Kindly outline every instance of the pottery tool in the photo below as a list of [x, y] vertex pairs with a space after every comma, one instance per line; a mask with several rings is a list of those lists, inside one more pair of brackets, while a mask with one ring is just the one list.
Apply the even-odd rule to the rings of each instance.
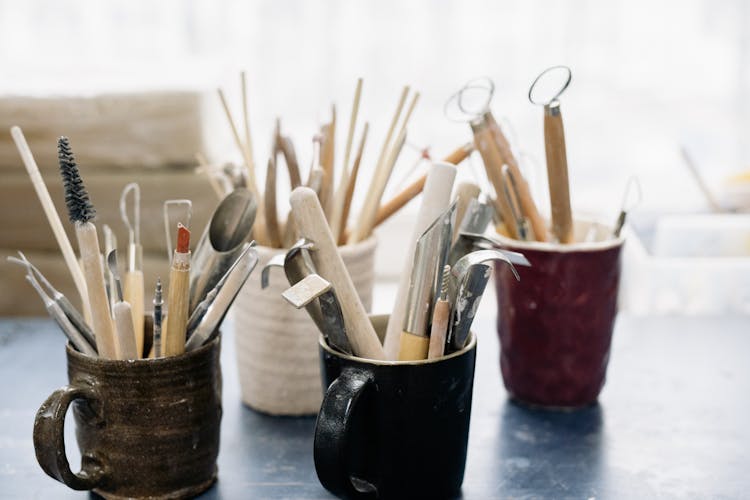
[[[120, 212], [121, 218], [128, 231], [128, 245], [127, 264], [124, 276], [124, 301], [130, 304], [132, 310], [133, 322], [138, 356], [143, 354], [144, 338], [144, 278], [142, 269], [143, 251], [140, 239], [140, 186], [136, 183], [129, 183], [124, 187], [120, 199]], [[127, 196], [132, 192], [133, 199], [133, 214], [132, 223], [127, 210]]]
[[374, 226], [375, 219], [380, 201], [385, 190], [386, 185], [391, 175], [396, 162], [406, 140], [406, 129], [402, 129], [386, 159], [376, 172], [369, 189], [356, 226], [354, 231], [347, 242], [350, 244], [365, 240], [370, 235]]
[[345, 147], [344, 156], [340, 180], [334, 196], [330, 222], [331, 230], [335, 241], [339, 241], [341, 234], [344, 230], [346, 225], [346, 221], [343, 217], [349, 184], [350, 172], [350, 166], [349, 162], [361, 95], [363, 79], [359, 77], [355, 90]]
[[438, 358], [443, 356], [450, 319], [450, 312], [451, 306], [447, 296], [450, 273], [450, 265], [445, 265], [443, 269], [440, 294], [435, 303], [433, 312], [429, 343], [428, 359]]
[[163, 202], [163, 211], [165, 238], [168, 261], [171, 261], [173, 255], [172, 234], [172, 229], [176, 224], [180, 223], [187, 227], [190, 226], [192, 214], [192, 201], [188, 199], [174, 199]]
[[243, 244], [249, 239], [255, 221], [257, 204], [254, 196], [249, 190], [242, 188], [237, 188], [224, 199], [215, 210], [208, 225], [195, 249], [192, 264], [190, 280], [190, 311], [194, 310], [197, 305], [224, 275], [229, 268], [243, 250]]
[[351, 277], [347, 271], [337, 249], [318, 198], [311, 189], [300, 187], [293, 191], [290, 198], [293, 213], [301, 236], [314, 242], [315, 248], [312, 257], [316, 268], [321, 276], [330, 282], [336, 291], [345, 321], [349, 342], [355, 355], [369, 359], [385, 359], [385, 354], [379, 340], [354, 287]]
[[458, 233], [471, 200], [476, 200], [479, 196], [481, 192], [480, 188], [475, 183], [469, 182], [462, 182], [457, 186], [455, 195], [456, 207], [456, 223], [453, 236], [453, 242], [458, 237]]
[[117, 266], [116, 248], [107, 254], [107, 265], [111, 276], [115, 283], [116, 295], [114, 306], [112, 308], [112, 315], [114, 320], [116, 339], [115, 349], [117, 354], [117, 359], [128, 360], [139, 359], [140, 357], [136, 341], [131, 305], [123, 300], [123, 290]]
[[571, 70], [564, 66], [554, 66], [543, 71], [534, 81], [531, 85], [528, 96], [531, 103], [544, 106], [544, 126], [545, 148], [550, 197], [552, 233], [561, 244], [573, 243], [573, 223], [570, 202], [568, 171], [563, 123], [559, 98], [568, 86], [571, 80]]
[[232, 272], [243, 259], [245, 255], [250, 249], [254, 247], [255, 243], [253, 240], [249, 245], [245, 245], [244, 249], [223, 276], [200, 303], [196, 307], [192, 312], [188, 320], [187, 327], [187, 338], [189, 339], [192, 334], [211, 306], [214, 302]]
[[95, 357], [97, 356], [97, 352], [84, 337], [78, 329], [69, 319], [56, 301], [46, 294], [32, 273], [28, 272], [25, 278], [37, 292], [42, 300], [49, 315], [58, 325], [66, 336], [74, 348], [85, 355]]
[[[234, 140], [237, 147], [244, 161], [247, 172], [247, 188], [251, 190], [257, 197], [258, 191], [254, 168], [254, 163], [251, 154], [251, 146], [244, 143], [239, 134], [233, 117], [226, 100], [223, 90], [219, 88], [217, 92]], [[246, 113], [246, 95], [244, 77], [242, 77], [243, 103], [243, 117]], [[245, 133], [249, 137], [249, 127], [247, 123]]]
[[253, 248], [248, 249], [246, 244], [241, 251], [241, 256], [218, 293], [214, 301], [208, 308], [205, 314], [192, 333], [184, 349], [189, 352], [197, 349], [217, 336], [219, 332], [219, 328], [225, 316], [240, 290], [257, 264], [258, 260], [257, 251]]
[[248, 180], [252, 191], [257, 193], [257, 189], [254, 189], [255, 183], [253, 151], [250, 129], [249, 118], [248, 104], [246, 75], [245, 71], [241, 71], [240, 75], [241, 81], [242, 109], [244, 136], [243, 150], [248, 172]]
[[503, 194], [507, 201], [511, 211], [511, 215], [512, 219], [509, 221], [505, 221], [506, 225], [511, 224], [515, 225], [516, 231], [520, 240], [525, 241], [529, 239], [529, 226], [527, 220], [523, 215], [519, 200], [519, 194], [517, 184], [511, 173], [508, 165], [503, 165], [502, 169], [503, 189]]
[[162, 310], [163, 306], [162, 289], [162, 284], [160, 278], [157, 278], [153, 302], [154, 309], [153, 310], [153, 357], [158, 358], [162, 357]]
[[276, 128], [274, 136], [273, 152], [274, 160], [278, 165], [278, 155], [281, 154], [285, 161], [289, 178], [291, 188], [294, 189], [302, 184], [298, 161], [294, 147], [290, 138], [282, 135], [280, 127], [280, 120], [277, 118]]
[[82, 335], [92, 348], [96, 351], [96, 342], [94, 334], [83, 317], [68, 299], [52, 285], [36, 266], [30, 262], [24, 254], [19, 251], [20, 259], [10, 256], [6, 259], [14, 263], [22, 265], [27, 268], [27, 274], [33, 274], [36, 281], [42, 285], [46, 294], [59, 306], [71, 322]]
[[340, 352], [351, 355], [352, 351], [347, 338], [342, 311], [331, 284], [316, 274], [310, 274], [282, 293], [282, 297], [297, 309], [304, 307], [310, 311], [308, 306], [317, 299], [321, 315], [316, 324], [329, 345]]
[[640, 184], [636, 176], [631, 176], [627, 182], [620, 209], [613, 231], [613, 237], [618, 238], [625, 223], [628, 213], [641, 203], [642, 199], [642, 193]]
[[[427, 174], [425, 174], [408, 186], [386, 203], [382, 204], [378, 210], [375, 220], [374, 227], [377, 227], [423, 191], [425, 185]], [[443, 162], [458, 165], [470, 155], [474, 148], [473, 143], [467, 143], [457, 149], [442, 160]]]
[[475, 238], [466, 235], [483, 234], [492, 220], [494, 209], [489, 204], [481, 203], [476, 199], [471, 199], [463, 219], [458, 225], [457, 237], [452, 245], [448, 260], [448, 264], [452, 266], [462, 257], [475, 249]]
[[[419, 238], [436, 218], [440, 216], [449, 206], [456, 169], [453, 165], [447, 163], [435, 162], [428, 172], [424, 188], [422, 202], [417, 217], [412, 236], [408, 241], [408, 245], [405, 249], [406, 260], [402, 271], [398, 289], [394, 303], [394, 307], [388, 323], [384, 345], [386, 357], [392, 360], [397, 358], [399, 350], [399, 344], [406, 314], [406, 305], [409, 288], [409, 282], [412, 272], [413, 262], [412, 257], [415, 253], [416, 243]], [[334, 287], [339, 291], [335, 283]]]
[[[471, 325], [475, 317], [482, 296], [491, 275], [491, 266], [484, 263], [495, 260], [507, 263], [517, 280], [521, 280], [513, 264], [504, 251], [498, 250], [480, 250], [468, 254], [460, 259], [451, 270], [452, 279], [450, 281], [448, 294], [453, 305], [450, 328], [448, 336], [448, 347], [452, 352], [463, 348], [469, 336]], [[531, 266], [524, 256], [519, 265]]]
[[10, 256], [6, 259], [13, 263], [26, 267], [26, 279], [36, 290], [43, 302], [48, 313], [61, 328], [71, 342], [79, 351], [92, 356], [97, 356], [93, 333], [78, 312], [63, 295], [50, 284], [44, 276], [25, 256], [22, 252], [18, 252], [21, 259]]
[[712, 211], [719, 213], [727, 211], [720, 203], [706, 182], [690, 154], [685, 147], [681, 147], [680, 151], [685, 164], [706, 200]]
[[447, 261], [455, 220], [455, 203], [447, 211], [442, 214], [426, 229], [417, 242], [414, 257], [402, 333], [401, 332], [398, 360], [419, 360], [427, 358], [429, 347], [429, 323], [432, 317], [434, 304], [441, 282], [441, 271]]
[[93, 223], [95, 212], [81, 178], [67, 138], [62, 136], [58, 141], [58, 152], [60, 169], [66, 194], [65, 198], [70, 220], [74, 224], [81, 256], [82, 268], [86, 281], [89, 301], [91, 308], [92, 327], [96, 337], [96, 343], [100, 357], [107, 359], [116, 359], [115, 337], [104, 282], [104, 277], [100, 257], [100, 248], [97, 235], [96, 227]]
[[392, 146], [391, 138], [399, 118], [409, 90], [408, 86], [403, 89], [396, 112], [393, 117], [387, 134], [376, 164], [375, 172], [356, 225], [349, 238], [348, 243], [350, 244], [362, 241], [368, 237], [372, 231], [380, 202], [387, 183], [396, 162], [406, 140], [406, 126], [419, 98], [419, 93], [415, 93], [406, 112], [399, 131]]
[[[105, 262], [104, 269], [105, 285], [108, 295], [110, 309], [111, 311], [117, 299], [116, 284], [111, 272], [107, 267]], [[108, 224], [103, 224], [102, 228], [104, 243], [104, 251], [103, 255], [105, 259], [108, 254], [113, 250], [117, 248], [117, 241], [115, 235]]]
[[39, 171], [38, 167], [20, 127], [12, 126], [10, 131], [44, 212], [59, 246], [66, 264], [72, 277], [80, 298], [85, 318], [91, 318], [91, 311], [87, 293], [86, 282], [83, 272], [63, 227], [60, 218]]
[[332, 105], [331, 113], [332, 115], [331, 121], [321, 127], [321, 133], [322, 139], [320, 153], [320, 165], [325, 172], [324, 182], [321, 189], [319, 197], [327, 218], [331, 216], [331, 209], [333, 200], [334, 172], [335, 133], [336, 127], [336, 110], [335, 105]]
[[369, 123], [365, 121], [362, 134], [352, 167], [348, 182], [347, 189], [341, 216], [341, 231], [337, 241], [339, 245], [344, 245], [348, 237], [346, 229], [348, 221], [353, 195], [358, 177], [362, 157], [369, 129]]
[[506, 138], [491, 112], [486, 112], [485, 119], [488, 127], [495, 141], [495, 145], [503, 160], [503, 163], [509, 167], [511, 174], [516, 181], [518, 194], [518, 203], [520, 204], [522, 214], [529, 220], [535, 241], [547, 241], [547, 230], [545, 222], [538, 209], [531, 194], [530, 187], [522, 174], [517, 161], [512, 152], [508, 139]]
[[191, 262], [191, 253], [189, 249], [190, 233], [182, 224], [178, 224], [177, 244], [173, 255], [169, 281], [167, 306], [168, 304], [168, 314], [166, 330], [163, 334], [163, 348], [165, 356], [175, 356], [183, 353], [185, 349], [186, 331], [189, 309]]
[[264, 201], [265, 205], [264, 209], [265, 217], [266, 232], [269, 244], [273, 248], [281, 248], [281, 232], [278, 219], [276, 199], [276, 163], [273, 155], [268, 160], [266, 175], [266, 179]]

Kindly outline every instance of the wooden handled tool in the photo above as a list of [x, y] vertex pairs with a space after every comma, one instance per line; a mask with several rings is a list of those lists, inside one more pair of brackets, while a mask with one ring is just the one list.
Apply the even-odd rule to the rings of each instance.
[[544, 125], [545, 147], [551, 207], [551, 221], [552, 231], [560, 243], [573, 243], [573, 225], [570, 201], [568, 173], [564, 132], [562, 117], [558, 100], [544, 106]]
[[427, 175], [422, 202], [409, 244], [405, 251], [407, 257], [402, 271], [393, 311], [388, 323], [384, 345], [387, 359], [396, 360], [399, 352], [399, 344], [406, 311], [410, 278], [412, 273], [413, 261], [417, 240], [435, 219], [439, 216], [448, 208], [456, 172], [455, 166], [447, 163], [436, 162], [430, 169]]
[[428, 354], [428, 359], [440, 358], [444, 353], [446, 340], [450, 319], [451, 305], [447, 295], [450, 276], [450, 266], [445, 264], [443, 271], [440, 295], [436, 301], [433, 313]]
[[478, 199], [481, 192], [480, 188], [476, 184], [469, 182], [462, 182], [457, 186], [455, 198], [457, 204], [456, 209], [456, 222], [453, 237], [454, 242], [458, 236], [458, 232], [467, 209], [472, 199]]
[[179, 223], [178, 230], [177, 244], [173, 255], [169, 281], [166, 328], [163, 333], [162, 344], [164, 356], [173, 356], [181, 354], [185, 351], [186, 329], [188, 317], [190, 282], [190, 252], [189, 248], [190, 232]]
[[115, 348], [117, 355], [117, 359], [126, 360], [139, 359], [140, 356], [137, 350], [135, 333], [131, 305], [127, 302], [123, 301], [123, 291], [117, 264], [117, 251], [114, 249], [107, 253], [107, 264], [115, 292], [113, 297], [112, 312], [116, 334], [115, 338], [116, 342]]
[[351, 347], [357, 356], [369, 359], [385, 359], [385, 354], [376, 333], [358, 296], [350, 276], [345, 267], [337, 248], [319, 201], [313, 190], [303, 187], [295, 189], [290, 196], [290, 202], [300, 235], [314, 242], [315, 248], [311, 255], [319, 274], [333, 285], [341, 306]]

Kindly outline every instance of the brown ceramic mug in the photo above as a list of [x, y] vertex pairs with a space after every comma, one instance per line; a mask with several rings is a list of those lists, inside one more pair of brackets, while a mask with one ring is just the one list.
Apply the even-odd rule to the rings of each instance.
[[[47, 474], [75, 490], [92, 490], [106, 498], [182, 498], [196, 495], [210, 487], [216, 479], [222, 409], [221, 398], [220, 342], [218, 338], [197, 350], [174, 357], [128, 361], [108, 360], [90, 357], [67, 347], [69, 385], [56, 390], [41, 406], [36, 416], [33, 436], [37, 460]], [[82, 458], [81, 470], [77, 473], [71, 471], [66, 455], [63, 430], [66, 412], [72, 403], [76, 424], [76, 435]]]
[[526, 404], [551, 408], [578, 408], [595, 402], [604, 384], [616, 314], [621, 267], [621, 251], [624, 239], [611, 237], [611, 228], [598, 224], [576, 221], [577, 242], [591, 229], [596, 241], [563, 245], [534, 242], [523, 242], [502, 237], [502, 248], [523, 253], [532, 266], [517, 268], [520, 278], [518, 283], [507, 266], [497, 265], [495, 269], [498, 308], [497, 329], [501, 346], [500, 362], [504, 385], [512, 398]]

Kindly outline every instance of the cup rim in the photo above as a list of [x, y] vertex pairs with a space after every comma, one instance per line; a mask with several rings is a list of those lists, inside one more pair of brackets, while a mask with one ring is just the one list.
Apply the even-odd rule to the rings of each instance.
[[187, 351], [177, 356], [172, 356], [156, 358], [142, 358], [131, 360], [109, 359], [90, 356], [80, 352], [73, 348], [70, 342], [66, 342], [66, 350], [69, 356], [86, 363], [99, 364], [113, 366], [119, 365], [123, 366], [151, 366], [176, 362], [193, 358], [201, 355], [206, 351], [213, 348], [221, 340], [221, 333], [199, 348], [191, 351]]
[[[586, 242], [577, 242], [566, 244], [547, 242], [517, 240], [506, 236], [494, 230], [492, 236], [498, 239], [506, 246], [522, 250], [533, 250], [549, 252], [567, 253], [576, 252], [597, 252], [616, 248], [623, 245], [625, 238], [623, 234], [615, 238], [610, 238], [602, 241]], [[612, 225], [601, 221], [600, 219], [587, 217], [574, 218], [574, 222], [582, 222], [592, 224], [596, 224], [603, 227], [611, 232], [613, 229]]]
[[[378, 360], [360, 357], [339, 352], [331, 348], [327, 343], [323, 334], [319, 334], [318, 343], [324, 350], [331, 354], [344, 359], [361, 363], [383, 366], [415, 366], [431, 364], [444, 361], [462, 356], [476, 347], [477, 341], [476, 334], [470, 330], [469, 342], [460, 350], [445, 356], [437, 358], [418, 360], [409, 360], [405, 361], [399, 360]], [[372, 318], [388, 315], [371, 315]]]

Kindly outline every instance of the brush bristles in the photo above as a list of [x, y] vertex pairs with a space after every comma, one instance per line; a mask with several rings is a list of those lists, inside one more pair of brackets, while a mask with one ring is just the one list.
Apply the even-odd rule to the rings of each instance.
[[84, 223], [93, 219], [95, 215], [95, 209], [91, 203], [87, 192], [80, 176], [69, 142], [68, 138], [64, 137], [60, 137], [58, 141], [58, 152], [59, 164], [65, 191], [65, 199], [69, 215], [70, 221]]

